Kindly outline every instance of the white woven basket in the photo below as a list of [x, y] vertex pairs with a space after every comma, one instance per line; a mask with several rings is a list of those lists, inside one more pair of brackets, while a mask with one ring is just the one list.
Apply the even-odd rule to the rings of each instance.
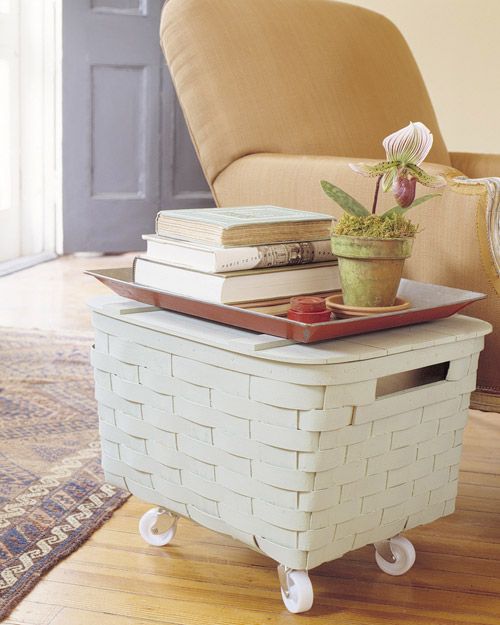
[[[228, 534], [293, 569], [310, 569], [356, 548], [394, 536], [401, 531], [446, 515], [454, 511], [463, 427], [466, 423], [470, 392], [475, 388], [477, 361], [489, 325], [477, 320], [459, 316], [429, 324], [311, 346], [291, 345], [262, 350], [262, 337], [164, 312], [139, 313], [120, 316], [119, 306], [94, 305], [93, 321], [97, 339], [92, 352], [106, 479], [149, 502], [154, 503], [214, 530]], [[377, 397], [377, 382], [380, 378], [448, 361], [447, 379]]]

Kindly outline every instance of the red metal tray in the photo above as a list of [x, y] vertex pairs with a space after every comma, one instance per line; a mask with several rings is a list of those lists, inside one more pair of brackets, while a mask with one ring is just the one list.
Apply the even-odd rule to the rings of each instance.
[[307, 324], [268, 314], [251, 311], [232, 305], [214, 304], [139, 285], [132, 282], [132, 268], [114, 268], [84, 272], [96, 278], [121, 296], [154, 306], [269, 335], [285, 338], [302, 343], [310, 343], [419, 323], [446, 317], [456, 313], [472, 302], [486, 298], [485, 294], [403, 279], [398, 292], [399, 296], [410, 301], [411, 307], [403, 311], [346, 319], [339, 319], [313, 324]]

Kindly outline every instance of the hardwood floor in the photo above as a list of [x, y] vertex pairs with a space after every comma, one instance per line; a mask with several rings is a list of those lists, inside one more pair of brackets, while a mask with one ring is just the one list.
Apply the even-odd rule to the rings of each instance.
[[[295, 622], [349, 625], [447, 625], [464, 623], [496, 625], [500, 623], [500, 416], [493, 413], [472, 411], [466, 431], [456, 514], [405, 533], [417, 549], [417, 564], [403, 577], [389, 577], [380, 571], [373, 560], [373, 547], [365, 547], [311, 572], [315, 593], [315, 605], [308, 614], [293, 616], [286, 611], [281, 601], [275, 565], [271, 560], [226, 537], [182, 519], [172, 544], [159, 549], [143, 543], [136, 528], [139, 517], [149, 506], [132, 497], [85, 545], [53, 569], [15, 610], [4, 625], [152, 625], [159, 624], [198, 625], [271, 625]], [[0, 325], [85, 330], [90, 328], [84, 300], [107, 289], [80, 273], [83, 267], [130, 265], [130, 256], [91, 259], [65, 258], [0, 279]]]
[[12, 327], [37, 328], [50, 330], [59, 329], [71, 331], [91, 330], [89, 311], [85, 302], [94, 295], [110, 292], [94, 278], [83, 274], [85, 269], [93, 269], [126, 266], [131, 266], [134, 254], [126, 254], [87, 258], [67, 256], [0, 278], [0, 325]]

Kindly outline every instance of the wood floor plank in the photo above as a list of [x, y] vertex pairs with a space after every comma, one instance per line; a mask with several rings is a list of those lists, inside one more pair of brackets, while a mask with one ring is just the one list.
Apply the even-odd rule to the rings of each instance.
[[213, 561], [209, 562], [205, 560], [197, 561], [185, 558], [172, 558], [162, 557], [159, 553], [158, 557], [127, 552], [121, 552], [100, 548], [89, 548], [84, 550], [80, 550], [72, 556], [71, 562], [67, 562], [63, 568], [64, 572], [71, 567], [87, 567], [97, 573], [102, 567], [123, 570], [130, 576], [131, 571], [139, 573], [199, 581], [210, 581], [223, 584], [230, 582], [236, 585], [249, 586], [273, 586], [276, 581], [276, 567], [267, 561], [266, 566], [255, 566], [239, 565], [225, 561], [218, 563]]
[[[200, 596], [206, 592], [212, 593], [222, 586], [225, 593], [246, 595], [248, 588], [252, 587], [255, 598], [259, 598], [260, 606], [266, 597], [275, 598], [277, 583], [276, 571], [256, 571], [250, 581], [243, 566], [240, 571], [234, 571], [235, 567], [217, 567], [218, 571], [213, 571], [214, 566], [210, 564], [200, 576], [200, 569], [197, 576], [192, 567], [174, 566], [163, 571], [161, 575], [147, 573], [143, 570], [136, 571], [134, 578], [146, 594], [163, 595], [171, 591], [178, 592], [181, 599], [186, 589], [190, 592], [195, 592]], [[443, 570], [437, 567], [431, 568], [418, 567], [409, 574], [409, 580], [414, 588], [427, 588], [432, 590], [436, 586], [441, 590], [457, 592], [464, 594], [478, 594], [496, 596], [500, 578], [492, 570], [490, 575], [477, 575], [473, 577], [459, 570]], [[55, 570], [46, 577], [47, 580], [93, 587], [110, 587], [120, 590], [130, 589], [130, 575], [129, 570], [103, 566], [96, 570], [95, 565], [74, 562], [63, 570]], [[358, 588], [366, 584], [372, 586], [378, 584], [384, 587], [395, 582], [379, 572], [374, 562], [339, 561], [325, 570], [312, 571], [311, 576], [318, 589], [318, 584], [327, 589], [333, 584], [338, 585], [340, 580], [345, 581], [356, 580]], [[429, 571], [433, 572], [433, 586], [429, 584]], [[318, 573], [322, 573], [322, 578], [318, 582]], [[271, 596], [268, 589], [272, 589]]]
[[9, 619], [2, 622], [2, 625], [50, 625], [52, 621], [57, 615], [61, 611], [61, 607], [56, 605], [50, 605], [36, 602], [26, 599], [19, 605]]
[[[433, 620], [431, 624], [427, 618], [403, 614], [399, 616], [391, 614], [371, 614], [366, 611], [357, 612], [355, 611], [349, 612], [339, 609], [334, 615], [342, 625], [379, 625], [382, 621], [385, 625], [453, 625], [453, 622], [447, 619], [441, 619]], [[50, 625], [156, 625], [157, 621], [141, 618], [133, 618], [69, 608], [64, 608]], [[285, 614], [278, 616], [279, 620], [272, 620], [273, 623], [290, 625], [298, 621], [305, 623], [313, 623], [316, 619], [309, 620], [308, 616], [303, 615], [299, 617]], [[481, 625], [476, 621], [469, 621], [469, 625]], [[171, 622], [162, 621], [162, 625], [171, 625]], [[267, 619], [262, 621], [262, 625], [271, 622]], [[214, 621], [214, 625], [217, 625], [219, 621]], [[206, 625], [212, 625], [208, 620]]]
[[[500, 474], [495, 472], [489, 473], [479, 473], [470, 471], [460, 470], [460, 484], [474, 484], [480, 487], [487, 486], [500, 488]], [[489, 418], [498, 420], [499, 424], [492, 424], [488, 436], [492, 437], [489, 445], [498, 446], [498, 430], [500, 426], [500, 416], [492, 413]], [[477, 413], [473, 413], [468, 427], [472, 429], [475, 425], [475, 418]], [[497, 457], [496, 463], [492, 467], [493, 471], [498, 470], [500, 459]], [[467, 457], [469, 452], [467, 446], [464, 449], [464, 457]], [[485, 436], [484, 442], [485, 446], [488, 444]]]
[[[49, 625], [155, 625], [155, 622], [148, 619], [124, 617], [116, 615], [99, 612], [69, 608], [63, 608], [55, 619]], [[163, 625], [169, 625], [171, 624], [164, 620]]]
[[[71, 567], [73, 570], [98, 572], [104, 568], [121, 569], [128, 576], [131, 569], [138, 572], [172, 578], [188, 579], [233, 585], [272, 586], [276, 584], [275, 566], [255, 567], [219, 564], [212, 561], [209, 566], [204, 562], [195, 562], [186, 558], [157, 558], [124, 552], [112, 553], [107, 549], [94, 548], [78, 551], [67, 564], [65, 572]], [[440, 588], [451, 590], [466, 588], [466, 592], [496, 593], [500, 583], [500, 567], [497, 561], [469, 557], [465, 560], [450, 554], [439, 554], [421, 551], [418, 561], [418, 565], [411, 571], [412, 583], [422, 586], [428, 586], [432, 577], [432, 584], [438, 583]], [[369, 582], [378, 571], [374, 560], [372, 547], [368, 547], [313, 570], [312, 575], [330, 576], [335, 584], [338, 578], [364, 580]], [[63, 572], [56, 579], [62, 579]]]
[[33, 593], [37, 599], [68, 607], [91, 611], [102, 605], [106, 613], [135, 618], [144, 618], [162, 623], [169, 622], [184, 625], [187, 619], [195, 625], [204, 625], [211, 622], [216, 622], [222, 625], [233, 625], [244, 623], [251, 625], [257, 625], [261, 622], [262, 618], [260, 613], [228, 606], [222, 611], [219, 604], [197, 602], [196, 610], [190, 602], [163, 597], [152, 597], [140, 592], [132, 593], [99, 588], [90, 590], [86, 587], [63, 584], [47, 581], [43, 581], [34, 589]]
[[458, 491], [459, 496], [471, 496], [495, 502], [500, 502], [500, 487], [487, 485], [482, 485], [475, 483], [460, 483]]
[[457, 510], [469, 510], [481, 512], [500, 514], [500, 499], [491, 499], [468, 496], [457, 496]]
[[[147, 595], [139, 584], [135, 593], [105, 588], [92, 588], [43, 580], [32, 593], [38, 601], [86, 610], [91, 610], [99, 605], [106, 606], [105, 612], [125, 616], [178, 623], [183, 625], [187, 622], [197, 625], [215, 622], [219, 625], [234, 625], [242, 623], [249, 625], [261, 625], [265, 615], [275, 615], [279, 624], [284, 609], [278, 601], [263, 600], [259, 592], [256, 597], [252, 591], [244, 608], [234, 604], [240, 601], [240, 596], [233, 593], [224, 593], [222, 588], [207, 601], [197, 593], [191, 593], [189, 601], [179, 599], [177, 589], [172, 589], [167, 585], [162, 595]], [[468, 623], [474, 621], [490, 625], [497, 625], [500, 611], [500, 598], [469, 595], [463, 596], [457, 593], [415, 588], [408, 582], [384, 585], [383, 590], [375, 584], [355, 584], [355, 593], [352, 582], [337, 581], [334, 589], [324, 588], [321, 583], [317, 589], [315, 606], [307, 616], [308, 621], [326, 621], [331, 623], [332, 614], [341, 609], [369, 610], [372, 614], [380, 613], [398, 615], [403, 613], [413, 616], [426, 617], [432, 621], [449, 618], [451, 608], [456, 623]]]

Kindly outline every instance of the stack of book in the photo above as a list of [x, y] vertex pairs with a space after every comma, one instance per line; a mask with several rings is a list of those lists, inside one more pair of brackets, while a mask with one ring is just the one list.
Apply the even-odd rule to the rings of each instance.
[[323, 214], [270, 206], [257, 206], [216, 209], [192, 209], [159, 211], [156, 221], [156, 234], [142, 235], [147, 242], [147, 253], [134, 259], [134, 281], [139, 284], [179, 295], [216, 303], [236, 304], [291, 297], [296, 295], [334, 291], [340, 288], [337, 264], [330, 247], [331, 216]]

